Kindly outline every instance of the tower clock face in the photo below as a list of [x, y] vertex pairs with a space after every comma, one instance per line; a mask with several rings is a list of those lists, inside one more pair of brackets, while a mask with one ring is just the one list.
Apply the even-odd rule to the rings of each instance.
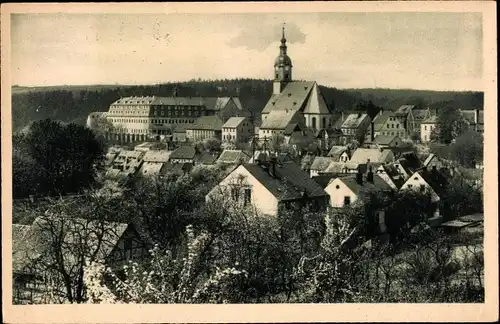
[[289, 66], [285, 66], [285, 70], [288, 71], [290, 70], [290, 67]]

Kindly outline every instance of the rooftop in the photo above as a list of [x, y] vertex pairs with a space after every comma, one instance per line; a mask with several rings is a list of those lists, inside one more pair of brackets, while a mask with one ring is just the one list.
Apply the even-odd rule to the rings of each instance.
[[224, 150], [221, 154], [217, 160], [217, 163], [234, 164], [238, 164], [245, 163], [249, 161], [250, 157], [242, 151], [240, 150]]
[[217, 116], [202, 116], [195, 120], [196, 121], [192, 124], [188, 124], [188, 126], [186, 126], [186, 129], [193, 130], [204, 130], [221, 131], [223, 123], [221, 119]]
[[235, 128], [239, 126], [245, 119], [245, 117], [230, 117], [222, 127], [225, 128]]
[[351, 162], [360, 163], [366, 163], [368, 160], [373, 163], [377, 163], [388, 162], [393, 154], [390, 150], [382, 149], [357, 148], [353, 153], [350, 160]]
[[356, 114], [349, 114], [345, 120], [342, 124], [341, 128], [355, 128], [359, 127], [360, 124], [367, 119], [369, 119], [368, 115], [365, 113], [360, 113]]
[[170, 160], [175, 159], [192, 159], [196, 156], [196, 151], [194, 147], [185, 145], [187, 146], [182, 146], [173, 151], [170, 155]]

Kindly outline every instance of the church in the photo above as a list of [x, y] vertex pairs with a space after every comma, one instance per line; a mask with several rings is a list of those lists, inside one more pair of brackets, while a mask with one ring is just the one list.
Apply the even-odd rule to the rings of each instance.
[[280, 52], [274, 63], [274, 73], [273, 92], [262, 112], [262, 123], [258, 133], [260, 138], [268, 138], [275, 134], [283, 134], [286, 128], [296, 124], [300, 127], [307, 127], [316, 131], [327, 128], [333, 124], [333, 115], [328, 106], [321, 92], [317, 83], [313, 81], [294, 81], [292, 77], [292, 71], [293, 67], [291, 58], [287, 53], [287, 49], [284, 26], [283, 28], [280, 48]]

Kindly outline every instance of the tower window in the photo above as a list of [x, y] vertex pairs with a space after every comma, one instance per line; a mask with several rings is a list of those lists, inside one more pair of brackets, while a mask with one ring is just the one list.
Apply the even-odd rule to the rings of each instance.
[[278, 79], [279, 76], [277, 72], [275, 75], [276, 80], [277, 79]]
[[289, 74], [287, 73], [285, 73], [285, 78], [288, 79], [289, 78]]

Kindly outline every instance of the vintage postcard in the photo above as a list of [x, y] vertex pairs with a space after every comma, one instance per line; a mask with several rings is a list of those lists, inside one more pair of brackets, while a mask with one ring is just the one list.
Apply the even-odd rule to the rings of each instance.
[[476, 322], [498, 320], [498, 240], [496, 7], [494, 2], [311, 2], [244, 3], [4, 4], [1, 11], [2, 115], [2, 310], [6, 323], [170, 323], [444, 321]]

